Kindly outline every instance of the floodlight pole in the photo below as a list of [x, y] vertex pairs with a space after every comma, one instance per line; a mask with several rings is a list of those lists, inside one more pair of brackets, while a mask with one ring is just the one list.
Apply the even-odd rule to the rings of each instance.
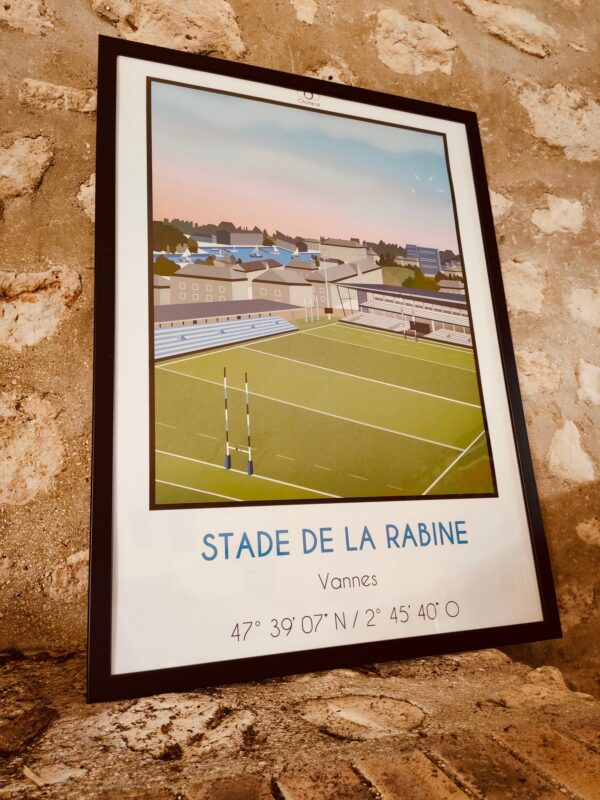
[[231, 459], [229, 439], [228, 410], [228, 403], [227, 384], [226, 369], [224, 366], [223, 388], [224, 386], [224, 404], [225, 426], [225, 440], [226, 444], [225, 467], [226, 470], [231, 469]]
[[249, 406], [249, 399], [248, 380], [247, 373], [245, 373], [245, 386], [246, 408], [247, 436], [248, 454], [247, 471], [248, 475], [253, 475], [253, 465], [251, 443], [250, 415]]
[[[326, 298], [327, 304], [327, 308], [332, 308], [330, 300], [329, 289], [327, 270], [327, 264], [324, 267], [325, 278]], [[328, 321], [331, 321], [331, 315], [327, 314]]]

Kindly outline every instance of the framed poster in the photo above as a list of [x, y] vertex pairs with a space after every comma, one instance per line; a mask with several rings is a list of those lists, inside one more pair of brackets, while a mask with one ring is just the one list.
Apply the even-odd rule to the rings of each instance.
[[100, 37], [97, 167], [94, 418], [88, 698], [97, 701], [303, 671], [557, 637], [560, 626], [524, 423], [476, 117], [474, 113], [180, 52]]

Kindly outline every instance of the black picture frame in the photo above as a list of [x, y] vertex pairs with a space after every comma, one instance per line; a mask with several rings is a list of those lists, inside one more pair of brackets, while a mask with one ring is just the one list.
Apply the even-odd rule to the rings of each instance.
[[[496, 241], [484, 161], [476, 114], [468, 111], [248, 65], [109, 37], [99, 36], [96, 168], [96, 201], [93, 426], [89, 592], [87, 702], [138, 697], [160, 692], [189, 690], [209, 685], [262, 679], [296, 673], [499, 646], [561, 637], [561, 629], [547, 544], [542, 523], [520, 392]], [[438, 119], [455, 121], [464, 125], [467, 136], [500, 349], [536, 569], [543, 619], [539, 622], [332, 647], [116, 675], [111, 673], [111, 653], [113, 518], [113, 412], [115, 349], [115, 233], [117, 61], [120, 56], [204, 71], [320, 95], [361, 102]]]

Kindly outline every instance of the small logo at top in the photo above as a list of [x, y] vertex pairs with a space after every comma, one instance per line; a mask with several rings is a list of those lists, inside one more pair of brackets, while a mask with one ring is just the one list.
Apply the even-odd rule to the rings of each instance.
[[298, 104], [315, 108], [320, 108], [320, 96], [315, 94], [311, 92], [298, 92], [297, 96], [297, 100]]

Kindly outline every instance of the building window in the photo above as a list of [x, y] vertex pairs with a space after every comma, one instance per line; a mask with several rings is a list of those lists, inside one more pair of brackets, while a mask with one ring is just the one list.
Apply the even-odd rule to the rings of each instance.
[[194, 291], [197, 291], [198, 289], [198, 283], [193, 283], [193, 285], [192, 287]]
[[225, 293], [225, 287], [223, 286], [219, 286], [219, 292], [221, 293]]
[[212, 284], [206, 284], [205, 287], [205, 291], [212, 291]]
[[275, 289], [274, 292], [274, 296], [279, 297], [281, 296], [281, 290], [277, 289]]
[[222, 296], [219, 296], [218, 299], [220, 301], [226, 301], [226, 298]]
[[262, 296], [266, 296], [267, 294], [267, 289], [265, 288], [260, 288], [260, 293]]
[[185, 300], [186, 297], [185, 292], [180, 292], [179, 295], [179, 299], [181, 300]]
[[198, 295], [199, 294], [195, 293], [193, 295], [193, 301], [198, 301]]
[[185, 287], [185, 283], [186, 282], [182, 281], [179, 283], [179, 287], [182, 289], [186, 288]]
[[206, 294], [206, 301], [209, 302], [213, 299], [211, 294]]

